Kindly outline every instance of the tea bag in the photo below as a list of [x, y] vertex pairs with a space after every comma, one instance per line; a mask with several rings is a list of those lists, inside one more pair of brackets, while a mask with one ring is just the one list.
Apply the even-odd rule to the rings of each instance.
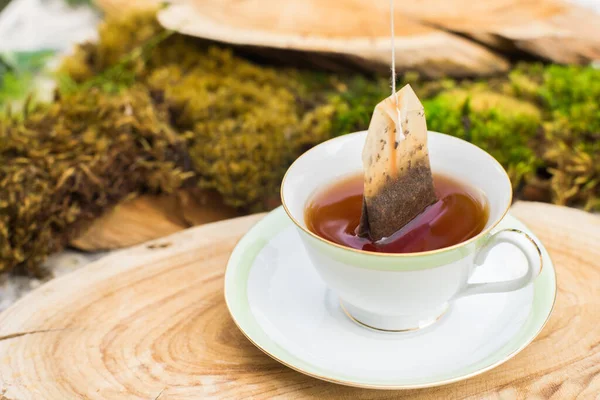
[[364, 171], [364, 193], [361, 218], [358, 232], [361, 237], [369, 237], [374, 242], [389, 237], [412, 220], [429, 206], [438, 200], [435, 194], [427, 146], [427, 129], [423, 107], [410, 85], [406, 85], [401, 90], [380, 102], [374, 109], [362, 155]]

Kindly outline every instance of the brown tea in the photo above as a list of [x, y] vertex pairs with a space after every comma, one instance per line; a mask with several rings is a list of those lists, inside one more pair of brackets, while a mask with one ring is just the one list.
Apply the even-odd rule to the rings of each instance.
[[386, 253], [409, 253], [435, 250], [458, 244], [479, 234], [487, 223], [489, 212], [486, 199], [481, 192], [448, 176], [434, 173], [433, 179], [436, 194], [439, 200], [433, 204], [393, 235], [375, 243], [366, 238], [359, 237], [357, 233], [360, 220], [363, 197], [363, 175], [359, 174], [339, 181], [313, 196], [306, 210], [306, 224], [309, 230], [323, 238], [344, 246], [367, 251]]

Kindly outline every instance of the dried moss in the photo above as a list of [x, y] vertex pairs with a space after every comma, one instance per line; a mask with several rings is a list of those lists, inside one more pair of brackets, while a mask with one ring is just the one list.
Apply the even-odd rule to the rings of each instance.
[[546, 67], [538, 65], [528, 65], [515, 70], [510, 77], [513, 94], [525, 97], [537, 104], [543, 113], [542, 131], [543, 135], [535, 145], [541, 158], [544, 168], [550, 175], [549, 187], [552, 201], [557, 204], [581, 206], [589, 210], [600, 210], [600, 70], [588, 67], [551, 65]]
[[0, 232], [0, 272], [19, 266], [31, 273], [38, 273], [37, 266], [48, 254], [60, 250], [75, 232], [78, 225], [94, 218], [119, 201], [140, 191], [171, 191], [181, 186], [190, 173], [185, 171], [185, 148], [183, 142], [164, 121], [164, 112], [154, 106], [144, 89], [134, 88], [117, 96], [110, 96], [96, 89], [61, 98], [50, 105], [24, 109], [24, 114], [4, 119], [0, 126]]
[[573, 66], [560, 68], [552, 66], [545, 70], [543, 83], [538, 91], [542, 103], [549, 111], [551, 119], [544, 124], [544, 128], [547, 140], [543, 156], [552, 174], [552, 187], [553, 201], [559, 204], [575, 204], [582, 205], [587, 209], [600, 210], [600, 70]]

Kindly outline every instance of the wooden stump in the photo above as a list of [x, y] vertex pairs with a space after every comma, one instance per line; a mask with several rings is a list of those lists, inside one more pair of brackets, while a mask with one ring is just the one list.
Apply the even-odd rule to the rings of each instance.
[[469, 380], [438, 388], [392, 392], [349, 388], [316, 380], [284, 367], [253, 346], [236, 327], [228, 313], [223, 299], [223, 273], [229, 255], [236, 242], [262, 215], [255, 215], [192, 228], [162, 239], [116, 253], [39, 288], [0, 315], [0, 395], [0, 399], [133, 399], [266, 398], [333, 398], [456, 399], [460, 398], [519, 399], [543, 398], [562, 399], [596, 399], [600, 391], [600, 299], [600, 218], [581, 211], [539, 203], [517, 203], [511, 211], [532, 229], [546, 246], [555, 264], [559, 289], [555, 309], [548, 324], [536, 340], [513, 359], [493, 370]]
[[[260, 51], [265, 48], [293, 51], [310, 52], [309, 58], [322, 68], [337, 70], [345, 64], [354, 64], [362, 70], [367, 69], [379, 72], [388, 72], [391, 59], [389, 3], [366, 0], [340, 0], [332, 1], [310, 0], [289, 1], [267, 0], [192, 0], [172, 4], [157, 15], [162, 25], [185, 34], [245, 47], [248, 52], [253, 47]], [[505, 72], [509, 66], [507, 60], [493, 51], [472, 41], [421, 22], [403, 13], [402, 4], [398, 2], [395, 12], [396, 67], [400, 70], [415, 70], [427, 77], [490, 75]], [[321, 55], [334, 66], [327, 68]], [[337, 63], [332, 60], [332, 55], [337, 55]]]

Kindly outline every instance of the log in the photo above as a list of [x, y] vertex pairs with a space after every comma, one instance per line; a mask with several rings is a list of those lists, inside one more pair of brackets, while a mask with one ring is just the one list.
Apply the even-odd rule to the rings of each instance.
[[534, 1], [502, 0], [475, 2], [460, 0], [425, 0], [417, 2], [403, 2], [404, 12], [412, 18], [428, 25], [451, 32], [459, 33], [486, 45], [490, 48], [505, 54], [518, 53], [553, 62], [567, 64], [585, 64], [600, 59], [600, 15], [586, 8], [560, 0], [538, 0]]
[[[407, 2], [395, 0], [396, 65], [401, 70], [415, 70], [427, 77], [489, 75], [506, 71], [508, 64], [505, 57], [512, 59], [536, 59], [567, 64], [585, 64], [600, 59], [600, 15], [586, 8], [561, 0], [520, 1], [514, 0], [494, 0], [476, 3], [459, 0], [431, 0]], [[388, 2], [374, 2], [370, 0], [339, 0], [324, 2], [316, 0], [301, 0], [293, 2], [254, 0], [191, 0], [172, 5], [159, 13], [159, 21], [166, 27], [186, 34], [254, 49], [259, 53], [271, 48], [288, 52], [287, 56], [293, 62], [302, 58], [293, 52], [310, 52], [303, 57], [321, 68], [337, 70], [345, 65], [378, 72], [385, 71], [390, 65], [389, 14]], [[331, 60], [335, 54], [339, 60]]]
[[222, 198], [214, 192], [194, 188], [179, 190], [176, 194], [168, 195], [145, 195], [124, 201], [97, 219], [93, 221], [74, 239], [69, 243], [72, 247], [85, 251], [97, 251], [110, 250], [132, 246], [172, 234], [190, 227], [235, 217], [240, 216], [240, 212], [223, 204]]
[[553, 314], [538, 338], [514, 358], [489, 372], [462, 382], [436, 388], [405, 391], [376, 391], [346, 387], [320, 381], [294, 371], [274, 361], [251, 344], [236, 327], [228, 313], [223, 294], [223, 273], [229, 254], [237, 241], [262, 215], [254, 215], [193, 228], [150, 243], [116, 253], [42, 286], [0, 314], [0, 395], [1, 399], [149, 399], [246, 398], [267, 399], [279, 396], [283, 398], [422, 399], [487, 398], [491, 399], [570, 398], [594, 399], [600, 391], [600, 298], [597, 294], [600, 277], [600, 218], [581, 211], [547, 204], [518, 202], [510, 212], [529, 226], [546, 246], [555, 264], [558, 284], [558, 296]]
[[[265, 48], [293, 51], [310, 52], [303, 57], [326, 69], [338, 69], [332, 66], [328, 68], [324, 58], [332, 65], [352, 64], [378, 72], [389, 70], [391, 56], [389, 3], [366, 0], [338, 0], [334, 1], [304, 0], [294, 2], [255, 0], [238, 1], [234, 0], [195, 0], [172, 4], [158, 14], [159, 21], [165, 27], [190, 35], [244, 47], [248, 52], [252, 47], [263, 53]], [[426, 77], [491, 75], [506, 71], [510, 65], [504, 58], [477, 43], [420, 22], [405, 15], [402, 10], [402, 5], [399, 1], [395, 13], [396, 67], [400, 70], [416, 70]], [[339, 59], [336, 63], [331, 60], [334, 55]]]

